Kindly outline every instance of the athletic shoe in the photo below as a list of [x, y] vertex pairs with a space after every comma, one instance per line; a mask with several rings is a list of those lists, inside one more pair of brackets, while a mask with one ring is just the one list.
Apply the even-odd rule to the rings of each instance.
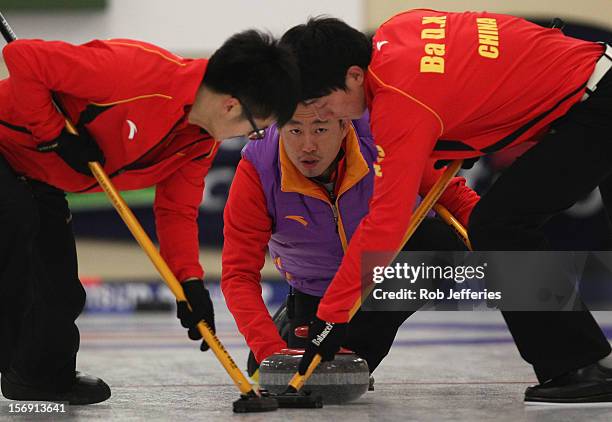
[[525, 392], [525, 400], [526, 404], [579, 404], [608, 403], [612, 404], [612, 369], [606, 368], [596, 363], [594, 363], [583, 368], [575, 370], [536, 386], [528, 387]]
[[48, 390], [43, 387], [30, 385], [23, 383], [17, 375], [11, 372], [6, 372], [2, 374], [0, 382], [1, 391], [4, 397], [11, 400], [28, 401], [38, 401], [65, 402], [71, 405], [82, 405], [98, 403], [107, 400], [111, 395], [110, 387], [101, 379], [75, 371], [75, 379], [69, 391], [56, 391]]

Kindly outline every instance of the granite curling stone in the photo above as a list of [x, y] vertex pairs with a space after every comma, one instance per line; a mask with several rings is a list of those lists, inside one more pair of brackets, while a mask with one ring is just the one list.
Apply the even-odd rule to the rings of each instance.
[[[340, 404], [355, 400], [368, 391], [370, 380], [369, 370], [367, 362], [348, 349], [341, 349], [336, 355], [333, 361], [320, 363], [302, 389], [306, 392], [309, 391], [314, 396], [320, 395], [323, 399], [324, 404]], [[259, 383], [271, 393], [283, 393], [286, 389], [289, 381], [297, 371], [298, 365], [303, 354], [304, 349], [284, 349], [263, 360], [260, 365], [259, 372]], [[305, 334], [301, 333], [300, 338]]]

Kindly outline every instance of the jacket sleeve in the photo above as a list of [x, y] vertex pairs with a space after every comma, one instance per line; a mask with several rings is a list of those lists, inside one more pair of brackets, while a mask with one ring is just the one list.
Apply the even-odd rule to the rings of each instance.
[[[388, 265], [394, 255], [401, 247], [404, 236], [407, 230], [425, 166], [429, 159], [435, 143], [441, 132], [441, 124], [431, 112], [400, 94], [387, 91], [376, 95], [371, 110], [371, 126], [379, 151], [378, 165], [379, 169], [375, 178], [373, 195], [370, 204], [370, 211], [362, 220], [351, 240], [340, 267], [320, 303], [317, 316], [323, 320], [333, 322], [347, 322], [351, 309], [360, 297], [362, 283], [370, 284], [373, 280], [362, 277], [361, 266], [363, 258], [365, 268], [370, 268], [375, 265]], [[373, 261], [371, 253], [367, 258], [364, 252], [380, 252]], [[364, 277], [369, 273], [365, 270]]]
[[195, 160], [184, 165], [165, 179], [156, 185], [154, 208], [157, 235], [160, 246], [160, 252], [179, 281], [193, 277], [202, 278], [204, 274], [199, 261], [199, 247], [197, 218], [204, 190], [204, 179], [211, 164], [210, 160], [205, 161]]
[[10, 76], [8, 82], [14, 107], [23, 122], [27, 122], [26, 127], [33, 135], [36, 140], [45, 141], [55, 138], [64, 126], [64, 119], [51, 103], [51, 92], [67, 94], [97, 102], [104, 102], [111, 97], [122, 74], [132, 64], [127, 62], [123, 63], [113, 50], [100, 41], [95, 41], [85, 45], [78, 46], [58, 41], [26, 40], [17, 40], [5, 46], [3, 50], [4, 59]]
[[234, 317], [238, 328], [259, 362], [275, 352], [287, 346], [281, 338], [263, 301], [261, 285], [261, 270], [264, 264], [267, 245], [271, 235], [272, 221], [267, 210], [266, 201], [256, 169], [244, 157], [239, 164], [230, 191], [224, 212], [224, 243], [222, 257], [223, 267], [221, 285], [227, 306]]
[[[481, 197], [473, 190], [467, 186], [465, 178], [461, 177], [454, 177], [450, 182], [447, 188], [439, 198], [438, 203], [442, 205], [456, 218], [460, 221], [463, 226], [467, 228], [467, 224], [472, 211]], [[420, 194], [423, 198], [430, 190], [443, 173], [444, 169], [437, 170], [433, 168], [434, 160], [431, 160], [427, 165], [422, 178], [420, 189]]]

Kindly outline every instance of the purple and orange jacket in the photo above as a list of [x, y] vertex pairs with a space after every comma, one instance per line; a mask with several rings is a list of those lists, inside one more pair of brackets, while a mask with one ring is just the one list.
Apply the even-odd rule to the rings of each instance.
[[[350, 241], [361, 220], [368, 212], [374, 184], [374, 165], [378, 158], [378, 151], [370, 134], [368, 118], [354, 122], [343, 143], [345, 152], [342, 170], [336, 183], [335, 198], [331, 198], [324, 188], [302, 175], [287, 156], [276, 127], [271, 127], [263, 140], [249, 143], [244, 149], [230, 191], [224, 214], [224, 229], [223, 268], [221, 285], [227, 304], [235, 319], [238, 327], [259, 362], [271, 354], [287, 346], [277, 332], [261, 296], [261, 272], [267, 248], [281, 276], [294, 288], [310, 295], [323, 296], [339, 266]], [[465, 224], [473, 207], [479, 199], [478, 195], [466, 186], [464, 178], [455, 178], [440, 200], [457, 218]]]

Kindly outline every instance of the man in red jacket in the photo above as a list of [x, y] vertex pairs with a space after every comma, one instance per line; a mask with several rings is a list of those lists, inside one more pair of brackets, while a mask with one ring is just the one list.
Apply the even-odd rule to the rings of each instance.
[[[305, 342], [294, 335], [295, 328], [308, 324], [315, 316], [319, 302], [340, 264], [346, 247], [360, 221], [367, 213], [372, 193], [376, 161], [380, 158], [369, 129], [368, 115], [350, 124], [347, 120], [320, 120], [312, 106], [299, 105], [289, 122], [278, 130], [274, 127], [269, 128], [263, 140], [251, 143], [244, 148], [230, 191], [224, 212], [223, 270], [221, 284], [226, 303], [252, 352], [248, 364], [248, 372], [252, 376], [262, 360], [284, 348], [304, 348]], [[367, 361], [370, 371], [374, 371], [389, 351], [400, 326], [413, 312], [363, 312], [359, 311], [351, 322], [343, 345]], [[267, 248], [281, 275], [290, 286], [286, 312], [279, 313], [288, 316], [286, 325], [271, 319], [261, 296], [260, 274]], [[438, 219], [426, 218], [407, 245], [411, 250], [466, 250], [464, 246], [450, 227]], [[466, 186], [463, 178], [455, 177], [438, 201], [465, 225], [480, 196]], [[424, 176], [420, 191], [424, 197], [441, 172], [430, 167]], [[283, 327], [289, 326], [287, 335], [278, 332], [274, 322]]]
[[[286, 122], [293, 112], [299, 87], [297, 66], [291, 55], [268, 36], [252, 30], [231, 36], [209, 59], [186, 59], [148, 43], [122, 39], [94, 41], [78, 46], [60, 42], [21, 39], [6, 46], [3, 51], [10, 77], [0, 82], [0, 268], [0, 365], [2, 394], [8, 399], [66, 401], [74, 405], [100, 402], [110, 397], [110, 389], [102, 380], [75, 372], [76, 355], [80, 336], [74, 322], [84, 305], [85, 293], [79, 281], [71, 218], [64, 192], [90, 192], [100, 190], [86, 163], [100, 161], [118, 189], [137, 189], [156, 185], [154, 208], [161, 253], [181, 283], [194, 312], [181, 303], [176, 312], [191, 339], [201, 339], [195, 326], [202, 319], [214, 329], [213, 305], [202, 280], [204, 274], [198, 260], [198, 232], [197, 217], [207, 173], [221, 141], [235, 137], [259, 138], [272, 121]], [[51, 92], [56, 93], [70, 120], [78, 126], [79, 136], [70, 135], [64, 128], [64, 118], [52, 105]], [[200, 349], [205, 350], [209, 347], [203, 342]]]
[[[609, 176], [612, 172], [612, 71], [612, 47], [566, 37], [557, 29], [547, 29], [512, 16], [476, 12], [454, 13], [429, 10], [412, 10], [390, 18], [377, 31], [372, 41], [340, 20], [319, 17], [289, 30], [281, 40], [296, 52], [302, 76], [302, 100], [315, 106], [321, 119], [358, 117], [366, 107], [370, 108], [372, 133], [385, 155], [376, 182], [369, 214], [362, 220], [339, 269], [320, 304], [315, 321], [309, 326], [312, 339], [323, 334], [324, 340], [310, 343], [300, 370], [304, 370], [314, 353], [331, 354], [342, 344], [349, 311], [359, 297], [361, 251], [398, 250], [407, 227], [423, 170], [433, 160], [471, 159], [528, 141], [553, 125], [554, 130], [510, 166], [476, 206], [469, 221], [469, 235], [475, 250], [540, 250], [549, 248], [541, 227], [554, 214], [568, 208], [599, 185], [609, 210]], [[585, 402], [612, 401], [612, 368], [609, 343], [586, 308], [575, 312], [506, 312], [502, 313], [522, 356], [533, 366], [541, 385], [528, 388], [524, 399], [529, 402]]]

